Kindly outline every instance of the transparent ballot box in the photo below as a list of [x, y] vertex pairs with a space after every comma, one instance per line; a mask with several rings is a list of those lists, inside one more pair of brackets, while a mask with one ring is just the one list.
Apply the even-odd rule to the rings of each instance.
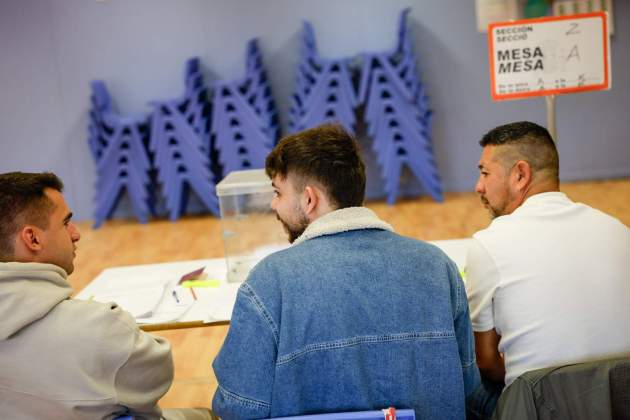
[[243, 282], [247, 277], [249, 272], [258, 261], [270, 253], [288, 246], [287, 237], [270, 206], [273, 195], [273, 189], [270, 180], [262, 169], [231, 172], [220, 182], [215, 186], [220, 205], [222, 237], [225, 249], [225, 256], [227, 267], [227, 281], [232, 282]]

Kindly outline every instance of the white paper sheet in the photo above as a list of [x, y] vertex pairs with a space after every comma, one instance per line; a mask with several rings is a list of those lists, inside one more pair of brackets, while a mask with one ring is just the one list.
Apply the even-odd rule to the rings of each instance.
[[165, 294], [165, 285], [157, 285], [150, 287], [132, 288], [100, 292], [91, 296], [92, 300], [105, 303], [114, 302], [129, 313], [135, 318], [146, 317], [151, 316], [153, 312], [160, 302]]
[[149, 316], [143, 317], [136, 317], [136, 322], [139, 324], [149, 324], [173, 322], [178, 320], [194, 305], [195, 301], [189, 289], [184, 288], [180, 286], [176, 286], [173, 288], [169, 288], [167, 292], [163, 294], [162, 298], [159, 302], [154, 311]]

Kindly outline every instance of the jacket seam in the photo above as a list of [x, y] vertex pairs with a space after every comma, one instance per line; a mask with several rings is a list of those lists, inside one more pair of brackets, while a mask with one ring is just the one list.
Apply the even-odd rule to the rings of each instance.
[[476, 361], [477, 360], [473, 359], [470, 361], [462, 364], [462, 367], [465, 369], [472, 367], [475, 363]]
[[[470, 316], [468, 311], [464, 311], [464, 301], [462, 298], [462, 293], [465, 298], [466, 294], [465, 289], [462, 289], [463, 283], [459, 274], [459, 269], [456, 272], [456, 285], [457, 289], [456, 296], [456, 311], [454, 315], [455, 319], [461, 316], [467, 315], [467, 319]], [[470, 359], [462, 361], [462, 368], [467, 369], [471, 367], [476, 364], [476, 358], [474, 348], [469, 355]], [[451, 269], [453, 269], [453, 265], [451, 265]]]
[[[456, 291], [456, 316], [459, 314], [461, 305], [461, 296], [462, 292], [461, 288], [463, 284], [463, 283], [460, 279], [459, 270], [456, 270], [455, 278], [457, 290]], [[451, 263], [451, 270], [453, 270], [453, 267]]]
[[18, 394], [27, 395], [34, 398], [42, 400], [49, 399], [56, 401], [62, 401], [66, 402], [73, 401], [79, 401], [83, 402], [88, 401], [100, 401], [98, 402], [106, 401], [110, 401], [114, 402], [117, 400], [113, 397], [93, 398], [68, 398], [56, 397], [53, 395], [51, 395], [44, 397], [41, 395], [0, 385], [0, 389], [1, 389]]
[[244, 405], [251, 406], [257, 408], [269, 409], [270, 405], [269, 403], [253, 399], [240, 395], [228, 390], [220, 385], [217, 386], [219, 390], [225, 397], [233, 399]]
[[255, 292], [247, 283], [243, 283], [241, 287], [246, 297], [253, 303], [256, 310], [262, 317], [265, 320], [272, 332], [276, 346], [280, 345], [279, 344], [279, 333], [274, 321], [271, 315], [258, 296]]
[[446, 339], [455, 337], [454, 332], [424, 332], [422, 333], [405, 333], [395, 334], [360, 336], [354, 337], [347, 339], [311, 344], [300, 349], [278, 358], [276, 365], [277, 367], [290, 362], [306, 354], [319, 351], [338, 349], [354, 346], [365, 343], [369, 344], [373, 344], [396, 341], [408, 341], [418, 339]]
[[[124, 318], [119, 317], [115, 317], [114, 321], [121, 325], [132, 333], [133, 337], [132, 341], [128, 347], [125, 352], [125, 357], [120, 364], [116, 367], [115, 372], [113, 376], [113, 381], [112, 385], [116, 403], [121, 403], [119, 384], [119, 376], [124, 366], [129, 362], [131, 357], [132, 357], [134, 348], [140, 337], [143, 333], [138, 327], [134, 328], [126, 322]], [[119, 305], [114, 305], [116, 306], [110, 307], [109, 315], [113, 315], [115, 313], [111, 312]]]

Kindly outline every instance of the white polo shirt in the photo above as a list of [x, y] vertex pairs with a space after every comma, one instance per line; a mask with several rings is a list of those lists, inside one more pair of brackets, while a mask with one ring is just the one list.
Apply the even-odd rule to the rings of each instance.
[[503, 353], [506, 371], [506, 386], [521, 374], [532, 369], [630, 354], [630, 229], [611, 216], [583, 204], [573, 202], [564, 194], [557, 191], [533, 195], [511, 214], [496, 218], [487, 229], [476, 233], [468, 253], [466, 267], [466, 286], [474, 331], [487, 331], [495, 328], [500, 337], [499, 351]]

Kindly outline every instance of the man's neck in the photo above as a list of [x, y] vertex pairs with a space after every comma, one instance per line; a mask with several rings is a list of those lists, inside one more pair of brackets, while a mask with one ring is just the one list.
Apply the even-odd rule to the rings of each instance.
[[307, 215], [310, 223], [327, 214], [337, 210], [336, 206], [332, 205], [325, 194], [319, 194], [317, 205], [311, 213]]
[[549, 182], [535, 182], [531, 184], [525, 192], [519, 205], [521, 205], [530, 197], [538, 194], [550, 192], [559, 192], [559, 186], [557, 182], [547, 181]]

